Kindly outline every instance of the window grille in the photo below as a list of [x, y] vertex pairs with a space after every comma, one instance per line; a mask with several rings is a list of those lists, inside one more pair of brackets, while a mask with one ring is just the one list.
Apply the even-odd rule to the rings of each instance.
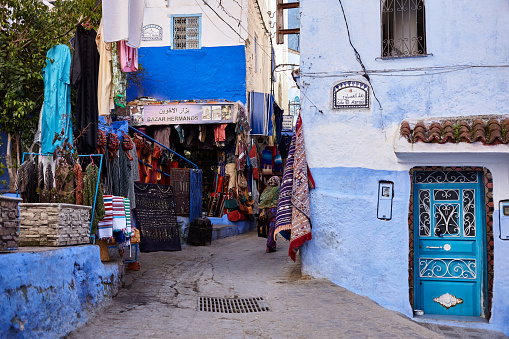
[[382, 16], [381, 20], [382, 30], [382, 58], [402, 57], [426, 55], [425, 22], [425, 7], [424, 0], [381, 0], [381, 8]]
[[200, 32], [199, 21], [199, 16], [192, 16], [188, 17], [173, 17], [173, 49], [199, 49], [199, 36]]

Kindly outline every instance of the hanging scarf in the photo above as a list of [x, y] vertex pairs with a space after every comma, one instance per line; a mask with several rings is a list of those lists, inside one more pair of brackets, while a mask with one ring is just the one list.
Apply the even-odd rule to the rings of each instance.
[[81, 165], [78, 163], [76, 163], [73, 169], [75, 174], [76, 182], [76, 187], [75, 191], [76, 199], [76, 204], [78, 205], [82, 205], [83, 203], [83, 196], [84, 182], [84, 178]]
[[97, 235], [99, 239], [109, 239], [113, 237], [113, 204], [112, 195], [104, 195], [104, 217], [98, 224], [97, 231]]
[[301, 117], [299, 116], [295, 132], [293, 136], [288, 157], [283, 176], [283, 181], [277, 210], [275, 235], [279, 233], [284, 237], [290, 240], [289, 256], [295, 261], [296, 253], [305, 242], [312, 239], [311, 228], [309, 194], [309, 189], [314, 187], [314, 181], [308, 168], [306, 158], [304, 137]]

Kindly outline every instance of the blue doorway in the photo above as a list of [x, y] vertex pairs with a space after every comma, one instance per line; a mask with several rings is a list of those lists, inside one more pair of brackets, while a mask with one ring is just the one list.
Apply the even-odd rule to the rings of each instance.
[[486, 243], [484, 188], [483, 171], [438, 171], [414, 171], [413, 176], [413, 196], [414, 270], [414, 309], [422, 310], [427, 314], [483, 317], [486, 297]]

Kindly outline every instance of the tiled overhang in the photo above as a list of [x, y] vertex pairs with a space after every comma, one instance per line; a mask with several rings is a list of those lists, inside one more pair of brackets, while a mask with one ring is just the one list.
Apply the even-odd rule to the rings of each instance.
[[509, 117], [505, 116], [488, 116], [482, 117], [477, 116], [473, 117], [449, 118], [442, 118], [414, 121], [406, 120], [401, 123], [399, 130], [394, 141], [394, 151], [398, 157], [414, 154], [467, 154], [471, 153], [476, 154], [498, 154], [509, 155]]

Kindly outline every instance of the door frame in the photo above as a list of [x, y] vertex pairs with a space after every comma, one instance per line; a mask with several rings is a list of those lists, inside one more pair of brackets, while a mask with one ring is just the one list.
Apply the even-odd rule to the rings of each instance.
[[409, 287], [409, 301], [413, 311], [414, 309], [414, 298], [415, 296], [414, 289], [414, 206], [413, 202], [414, 196], [414, 184], [413, 175], [415, 171], [474, 171], [483, 172], [484, 184], [484, 190], [485, 210], [483, 230], [485, 236], [483, 249], [484, 265], [482, 284], [482, 313], [485, 319], [489, 321], [491, 314], [491, 305], [493, 293], [493, 266], [494, 262], [493, 237], [493, 214], [494, 210], [493, 195], [493, 181], [491, 172], [487, 168], [479, 167], [468, 167], [470, 166], [458, 167], [423, 166], [411, 168], [409, 172], [410, 178], [410, 192], [408, 220], [409, 234], [409, 258], [408, 267], [409, 275], [408, 279]]

